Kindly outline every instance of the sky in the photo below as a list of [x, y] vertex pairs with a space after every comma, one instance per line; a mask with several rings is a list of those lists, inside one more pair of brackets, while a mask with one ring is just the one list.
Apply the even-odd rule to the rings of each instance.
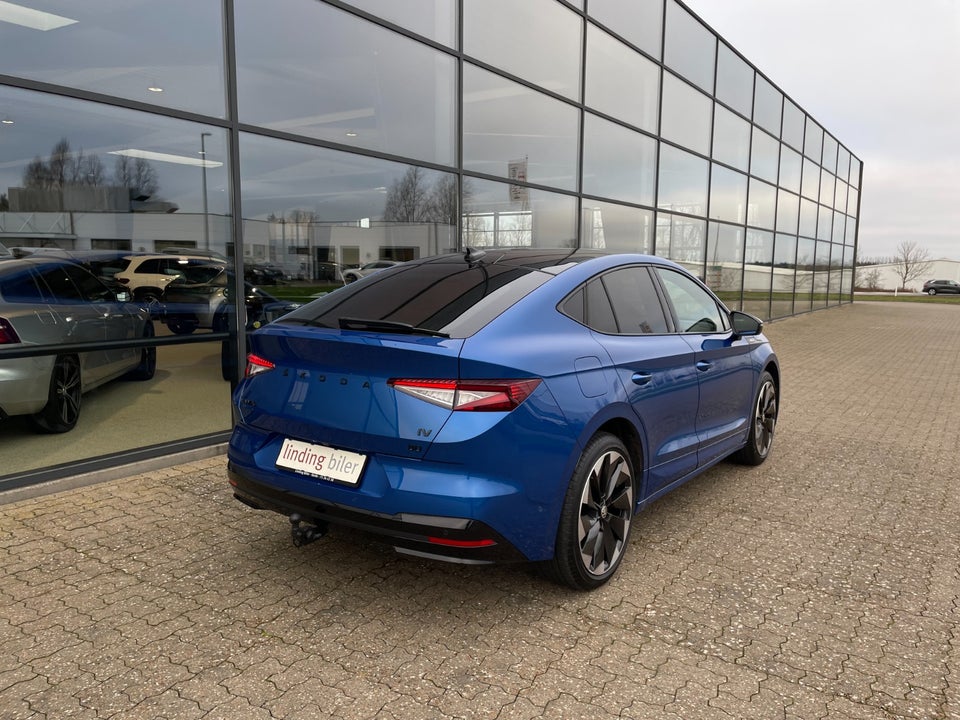
[[928, 253], [929, 259], [960, 259], [960, 12], [960, 0], [756, 0], [685, 0], [687, 6], [864, 163], [858, 257], [870, 258], [895, 256], [900, 242], [914, 242]]

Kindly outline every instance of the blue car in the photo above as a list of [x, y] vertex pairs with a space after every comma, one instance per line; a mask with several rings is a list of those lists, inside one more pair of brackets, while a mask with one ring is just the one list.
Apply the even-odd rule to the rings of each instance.
[[234, 395], [236, 422], [229, 448], [228, 473], [236, 498], [252, 507], [286, 514], [297, 546], [320, 538], [332, 524], [376, 533], [404, 554], [464, 563], [523, 561], [540, 563], [551, 578], [577, 589], [593, 589], [613, 577], [625, 554], [635, 514], [653, 501], [728, 456], [749, 465], [760, 465], [771, 451], [778, 411], [780, 369], [758, 318], [729, 310], [697, 279], [675, 263], [652, 256], [563, 249], [486, 249], [407, 262], [363, 278], [287, 314], [249, 336], [250, 353], [245, 374]]

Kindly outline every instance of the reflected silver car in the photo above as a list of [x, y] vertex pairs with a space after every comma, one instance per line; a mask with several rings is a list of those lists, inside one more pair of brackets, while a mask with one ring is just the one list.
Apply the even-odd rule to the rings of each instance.
[[[152, 338], [155, 332], [148, 310], [138, 304], [119, 301], [116, 294], [88, 270], [73, 262], [47, 257], [38, 256], [0, 261], [0, 349], [38, 345], [52, 345]], [[82, 393], [123, 375], [138, 380], [151, 380], [156, 369], [156, 347], [118, 349], [104, 348], [88, 352], [64, 351], [54, 356], [0, 359], [0, 419], [17, 415], [29, 415], [41, 431], [58, 433], [71, 430], [79, 419]]]
[[368, 263], [358, 268], [352, 268], [343, 272], [343, 278], [345, 283], [351, 283], [376, 272], [401, 264], [397, 261], [385, 260], [380, 260], [374, 262]]

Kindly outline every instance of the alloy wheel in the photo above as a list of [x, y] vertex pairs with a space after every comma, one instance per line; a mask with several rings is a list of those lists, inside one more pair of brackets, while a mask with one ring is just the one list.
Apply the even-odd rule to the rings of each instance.
[[773, 440], [777, 416], [777, 406], [776, 389], [773, 381], [767, 378], [758, 394], [754, 424], [754, 442], [757, 453], [761, 456], [765, 456], [769, 453]]
[[587, 572], [595, 576], [602, 576], [617, 564], [625, 548], [633, 510], [633, 481], [628, 463], [623, 455], [615, 450], [609, 450], [598, 458], [590, 471], [581, 494], [578, 536], [580, 553], [583, 565]]

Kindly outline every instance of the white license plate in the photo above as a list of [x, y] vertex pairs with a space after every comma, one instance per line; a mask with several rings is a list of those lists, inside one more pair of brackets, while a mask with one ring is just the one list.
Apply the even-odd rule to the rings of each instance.
[[312, 444], [286, 438], [283, 443], [276, 461], [276, 465], [308, 476], [356, 485], [359, 481], [366, 459], [364, 455], [320, 445]]

